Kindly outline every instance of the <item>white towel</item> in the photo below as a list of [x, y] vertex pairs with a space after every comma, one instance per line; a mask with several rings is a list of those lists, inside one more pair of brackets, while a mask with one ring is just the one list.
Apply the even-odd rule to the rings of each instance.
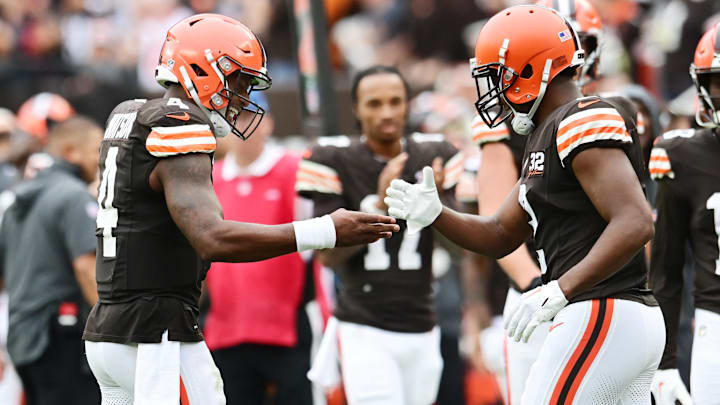
[[318, 352], [314, 360], [311, 369], [306, 375], [311, 381], [326, 390], [337, 386], [340, 382], [339, 358], [337, 336], [337, 330], [338, 322], [335, 317], [331, 317], [328, 321]]

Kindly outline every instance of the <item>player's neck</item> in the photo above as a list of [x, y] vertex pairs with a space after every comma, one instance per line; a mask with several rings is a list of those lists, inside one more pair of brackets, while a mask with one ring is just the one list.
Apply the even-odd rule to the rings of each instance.
[[162, 98], [178, 98], [182, 100], [192, 101], [191, 97], [188, 97], [183, 88], [179, 85], [175, 84], [171, 84], [167, 89]]
[[377, 140], [367, 136], [364, 136], [363, 139], [365, 139], [365, 143], [372, 152], [376, 155], [380, 156], [384, 158], [391, 159], [399, 155], [403, 150], [403, 145], [402, 138], [389, 142], [385, 142]]
[[544, 120], [558, 108], [574, 100], [583, 96], [576, 84], [572, 79], [563, 77], [560, 80], [552, 82], [548, 87], [545, 95], [534, 117], [534, 122], [538, 128]]

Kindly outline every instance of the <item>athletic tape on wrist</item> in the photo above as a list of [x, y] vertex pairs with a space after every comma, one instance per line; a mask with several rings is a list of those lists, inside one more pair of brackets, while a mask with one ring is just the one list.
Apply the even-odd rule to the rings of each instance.
[[294, 228], [296, 241], [297, 251], [300, 252], [313, 249], [326, 249], [335, 247], [336, 241], [336, 235], [334, 223], [332, 219], [328, 214], [324, 216], [301, 221], [295, 221], [292, 223]]

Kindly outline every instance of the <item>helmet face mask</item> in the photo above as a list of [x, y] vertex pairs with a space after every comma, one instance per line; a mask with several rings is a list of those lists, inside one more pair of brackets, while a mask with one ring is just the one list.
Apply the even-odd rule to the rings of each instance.
[[[226, 87], [216, 94], [217, 98], [223, 99], [223, 104], [227, 106], [219, 110], [214, 107], [215, 101], [212, 102], [213, 109], [229, 126], [233, 134], [245, 140], [255, 131], [264, 117], [265, 111], [261, 106], [254, 102], [248, 97]], [[247, 91], [248, 95], [253, 91], [252, 87]], [[239, 103], [234, 101], [239, 99]]]
[[[507, 90], [512, 86], [517, 79], [518, 75], [511, 68], [507, 67], [500, 63], [489, 63], [481, 66], [475, 66], [472, 70], [472, 76], [475, 81], [478, 99], [475, 103], [475, 107], [479, 115], [488, 127], [493, 128], [505, 121], [513, 114], [513, 110], [508, 106], [503, 94]], [[502, 80], [503, 77], [510, 80]]]
[[700, 101], [700, 107], [696, 114], [696, 120], [697, 124], [703, 127], [713, 129], [720, 128], [720, 24], [717, 24], [705, 33], [699, 42], [695, 52], [693, 63], [690, 66], [690, 75], [697, 92], [698, 97]]
[[[720, 91], [712, 92], [711, 80], [720, 84], [720, 68], [713, 71], [709, 69], [696, 69], [693, 80], [701, 104], [697, 114], [696, 119], [701, 126], [715, 128], [720, 127]], [[716, 83], [716, 89], [720, 87]], [[703, 72], [702, 70], [708, 70]]]

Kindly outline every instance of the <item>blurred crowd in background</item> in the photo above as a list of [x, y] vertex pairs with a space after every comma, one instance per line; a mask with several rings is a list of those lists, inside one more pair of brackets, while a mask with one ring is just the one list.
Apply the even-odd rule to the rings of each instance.
[[[81, 113], [102, 122], [117, 103], [125, 99], [157, 95], [161, 88], [154, 83], [153, 72], [165, 33], [172, 24], [193, 13], [218, 12], [237, 18], [258, 34], [269, 55], [269, 67], [274, 83], [269, 95], [274, 108], [291, 118], [292, 123], [278, 125], [279, 135], [299, 134], [301, 130], [296, 106], [298, 81], [294, 47], [292, 8], [286, 0], [0, 0], [0, 105], [14, 111], [33, 94], [45, 91], [61, 94]], [[471, 102], [474, 94], [467, 64], [476, 36], [486, 19], [502, 8], [521, 3], [514, 0], [325, 0], [335, 85], [340, 105], [349, 103], [348, 82], [353, 71], [378, 63], [398, 66], [410, 83], [414, 92], [429, 90], [451, 97], [461, 97]], [[610, 90], [624, 83], [633, 82], [646, 86], [665, 106], [691, 85], [687, 70], [697, 41], [716, 16], [720, 3], [710, 0], [593, 0], [605, 26], [601, 71], [607, 78], [597, 85]], [[341, 112], [341, 130], [348, 131], [354, 129], [352, 117]], [[462, 114], [472, 117], [472, 108]]]
[[[28, 156], [41, 148], [49, 126], [78, 112], [102, 124], [114, 106], [125, 99], [157, 97], [163, 89], [154, 81], [154, 70], [167, 29], [181, 19], [195, 13], [212, 12], [226, 14], [244, 23], [258, 35], [267, 50], [273, 86], [266, 94], [275, 119], [273, 138], [290, 142], [292, 149], [302, 149], [311, 143], [313, 134], [303, 136], [299, 108], [300, 94], [291, 3], [285, 0], [0, 0], [0, 108], [0, 182], [0, 189], [5, 189], [11, 181], [42, 167], [42, 160], [24, 166]], [[456, 145], [478, 153], [472, 142], [471, 122], [476, 113], [473, 106], [477, 93], [467, 65], [478, 33], [487, 19], [501, 9], [524, 2], [513, 0], [325, 0], [333, 84], [337, 94], [341, 133], [358, 133], [351, 111], [349, 83], [354, 72], [377, 63], [397, 66], [407, 79], [412, 95], [407, 130], [446, 134]], [[642, 85], [653, 97], [660, 111], [649, 111], [661, 129], [692, 127], [697, 102], [688, 71], [697, 42], [710, 25], [720, 20], [720, 3], [716, 0], [590, 0], [599, 12], [604, 25], [599, 75], [590, 93], [616, 92], [630, 84]], [[468, 404], [498, 403], [498, 389], [468, 387]], [[469, 364], [482, 371], [482, 362], [472, 356], [472, 348], [467, 349]]]

